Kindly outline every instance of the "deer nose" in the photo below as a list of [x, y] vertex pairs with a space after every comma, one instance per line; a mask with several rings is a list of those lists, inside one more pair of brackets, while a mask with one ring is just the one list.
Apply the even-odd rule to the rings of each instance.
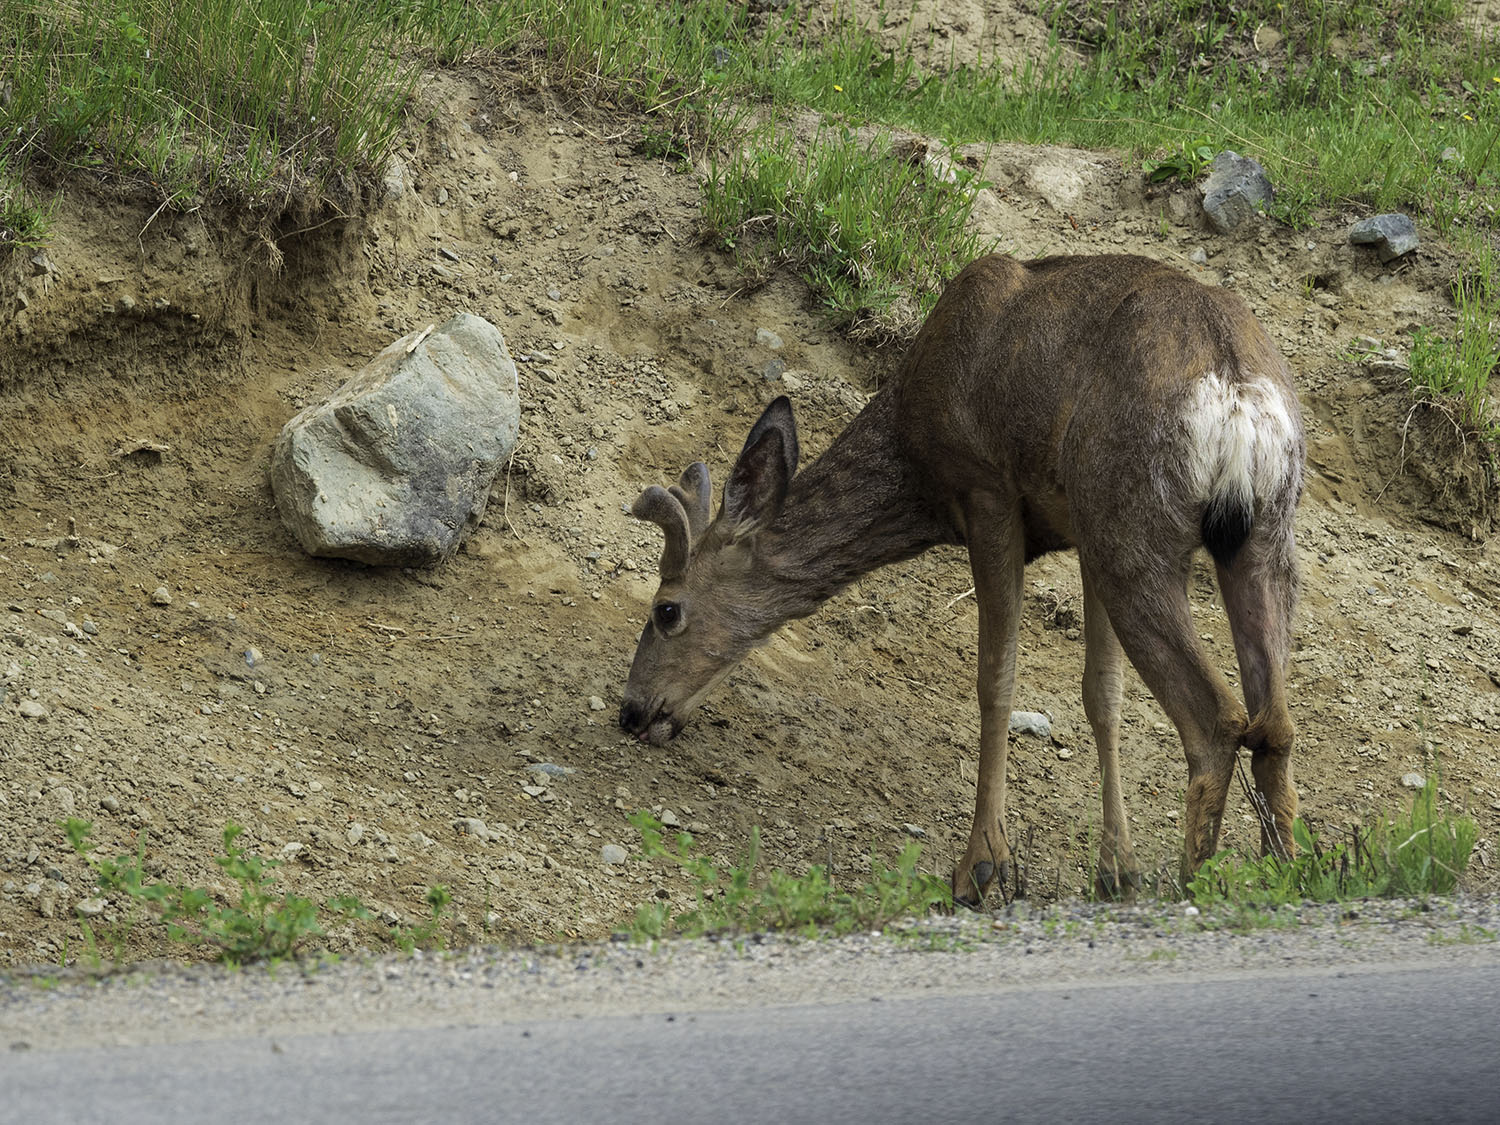
[[619, 714], [619, 726], [628, 733], [639, 733], [647, 724], [647, 717], [645, 709], [640, 703], [630, 699], [626, 699], [621, 706]]

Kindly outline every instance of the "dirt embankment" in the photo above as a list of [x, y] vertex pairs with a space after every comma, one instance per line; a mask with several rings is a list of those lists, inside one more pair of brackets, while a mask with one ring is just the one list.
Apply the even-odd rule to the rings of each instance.
[[[92, 889], [57, 825], [67, 815], [90, 818], [105, 849], [124, 852], [144, 833], [150, 870], [160, 878], [215, 887], [221, 827], [238, 821], [255, 851], [283, 858], [286, 885], [315, 898], [353, 893], [394, 920], [418, 917], [429, 884], [451, 887], [456, 939], [540, 939], [605, 933], [666, 887], [654, 868], [603, 863], [602, 845], [636, 843], [625, 814], [643, 806], [669, 815], [728, 858], [761, 826], [768, 862], [798, 869], [819, 861], [848, 876], [918, 832], [939, 871], [961, 853], [973, 801], [975, 612], [963, 555], [943, 550], [872, 576], [752, 656], [678, 742], [658, 750], [622, 738], [612, 720], [660, 550], [657, 530], [623, 513], [635, 493], [702, 457], [721, 476], [755, 414], [774, 393], [792, 394], [809, 457], [824, 448], [894, 361], [843, 340], [792, 278], [745, 294], [729, 263], [695, 241], [696, 182], [635, 150], [633, 121], [564, 108], [476, 73], [445, 73], [423, 87], [428, 123], [400, 153], [405, 176], [359, 220], [251, 237], [204, 214], [175, 215], [79, 189], [62, 201], [54, 244], [5, 288], [0, 365], [0, 677], [0, 962], [54, 961], [78, 934], [72, 910]], [[1412, 412], [1400, 372], [1350, 358], [1361, 336], [1397, 345], [1414, 324], [1450, 324], [1449, 261], [1431, 236], [1416, 262], [1391, 270], [1346, 243], [1347, 216], [1330, 214], [1312, 231], [1209, 237], [1111, 154], [1001, 146], [973, 153], [994, 188], [978, 211], [986, 232], [1015, 253], [1138, 251], [1241, 291], [1289, 356], [1305, 399], [1312, 471], [1299, 531], [1305, 585], [1293, 674], [1303, 809], [1315, 826], [1336, 827], [1408, 800], [1403, 775], [1438, 772], [1446, 799], [1482, 824], [1475, 885], [1493, 889], [1490, 853], [1500, 815], [1500, 564], [1495, 547], [1447, 528], [1483, 530], [1494, 485], [1465, 468], [1440, 417]], [[520, 362], [524, 416], [516, 460], [477, 536], [437, 573], [379, 571], [305, 558], [276, 518], [265, 477], [269, 444], [287, 417], [341, 383], [390, 339], [463, 310], [497, 323]], [[1064, 555], [1029, 571], [1016, 707], [1052, 715], [1054, 742], [1020, 739], [1012, 757], [1011, 820], [1025, 834], [1033, 894], [1073, 894], [1085, 887], [1098, 823], [1096, 769], [1078, 692], [1082, 662], [1077, 567]], [[1186, 767], [1164, 716], [1133, 677], [1127, 687], [1123, 753], [1127, 799], [1142, 861], [1172, 865]], [[1232, 650], [1206, 569], [1194, 584], [1205, 644], [1232, 671]], [[1250, 812], [1236, 799], [1227, 842], [1252, 844]]]

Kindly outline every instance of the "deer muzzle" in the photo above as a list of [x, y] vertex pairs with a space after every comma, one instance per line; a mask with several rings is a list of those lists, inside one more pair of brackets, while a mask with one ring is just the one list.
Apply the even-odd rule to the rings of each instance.
[[627, 697], [620, 708], [619, 723], [621, 729], [637, 738], [654, 746], [664, 745], [679, 733], [685, 723], [668, 714], [663, 716], [660, 706], [652, 707]]

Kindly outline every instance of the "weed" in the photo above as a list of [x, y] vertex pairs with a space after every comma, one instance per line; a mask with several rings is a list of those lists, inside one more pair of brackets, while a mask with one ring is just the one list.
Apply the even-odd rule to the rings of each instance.
[[951, 906], [951, 892], [946, 881], [916, 870], [921, 850], [915, 842], [905, 845], [892, 868], [872, 856], [870, 880], [850, 890], [839, 889], [822, 866], [812, 866], [804, 876], [793, 876], [779, 870], [759, 870], [759, 831], [752, 830], [746, 853], [738, 864], [722, 865], [696, 852], [691, 834], [679, 831], [671, 840], [664, 839], [662, 823], [643, 810], [629, 817], [642, 836], [641, 857], [667, 860], [693, 880], [696, 906], [674, 916], [665, 901], [641, 905], [631, 931], [634, 940], [655, 940], [676, 932], [691, 937], [713, 932], [797, 931], [810, 935], [823, 931], [838, 933], [877, 928], [898, 917], [924, 913], [935, 906]]
[[452, 899], [451, 893], [444, 885], [436, 884], [427, 889], [425, 900], [429, 908], [429, 916], [421, 922], [414, 925], [402, 927], [391, 927], [392, 942], [402, 951], [409, 954], [418, 949], [443, 948], [444, 944], [440, 929], [443, 917]]
[[1404, 815], [1378, 818], [1374, 825], [1349, 830], [1342, 841], [1327, 847], [1300, 818], [1294, 822], [1293, 833], [1299, 854], [1289, 859], [1272, 855], [1249, 861], [1228, 850], [1206, 860], [1187, 882], [1187, 895], [1199, 906], [1227, 906], [1256, 913], [1304, 900], [1327, 902], [1369, 897], [1405, 897], [1452, 893], [1467, 865], [1478, 833], [1474, 820], [1437, 812], [1435, 786], [1430, 780]]
[[[320, 917], [324, 911], [333, 917], [366, 920], [372, 916], [356, 897], [346, 896], [329, 900], [322, 908], [310, 899], [274, 888], [279, 861], [259, 858], [238, 842], [245, 829], [231, 822], [224, 827], [222, 838], [224, 853], [213, 860], [238, 888], [237, 901], [224, 906], [207, 889], [144, 881], [145, 839], [142, 835], [135, 852], [112, 859], [100, 859], [91, 840], [92, 824], [72, 817], [62, 825], [72, 847], [91, 867], [99, 890], [125, 905], [124, 917], [103, 931], [110, 957], [117, 965], [143, 908], [164, 926], [170, 941], [212, 949], [220, 960], [232, 963], [285, 958], [297, 952], [304, 942], [325, 932]], [[441, 887], [428, 892], [434, 918], [417, 929], [413, 944], [432, 939], [438, 917], [449, 898]], [[80, 917], [87, 960], [96, 967], [102, 962], [104, 951], [92, 924]]]
[[1205, 143], [1183, 145], [1177, 152], [1147, 166], [1147, 180], [1152, 183], [1162, 183], [1173, 179], [1187, 184], [1195, 181], [1213, 160], [1216, 154], [1212, 145]]

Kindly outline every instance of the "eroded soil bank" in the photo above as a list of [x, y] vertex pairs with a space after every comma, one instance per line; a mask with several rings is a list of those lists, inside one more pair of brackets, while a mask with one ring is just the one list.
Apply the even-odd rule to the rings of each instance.
[[[0, 380], [0, 674], [0, 962], [55, 961], [78, 942], [74, 908], [93, 888], [58, 827], [66, 815], [87, 818], [111, 854], [145, 843], [156, 877], [228, 890], [213, 863], [225, 822], [243, 823], [255, 851], [283, 858], [285, 885], [314, 898], [353, 893], [394, 921], [419, 918], [428, 885], [450, 887], [454, 941], [602, 936], [652, 896], [681, 893], [650, 865], [603, 863], [603, 844], [636, 845], [625, 814], [642, 807], [670, 813], [715, 852], [733, 858], [759, 825], [768, 862], [798, 870], [819, 862], [852, 877], [920, 832], [929, 865], [944, 872], [963, 847], [973, 800], [975, 611], [962, 553], [942, 550], [869, 578], [747, 660], [677, 743], [658, 750], [622, 738], [612, 720], [660, 550], [659, 531], [624, 514], [635, 494], [702, 457], [720, 478], [763, 402], [789, 392], [811, 457], [853, 416], [895, 359], [841, 338], [794, 278], [746, 293], [730, 262], [695, 240], [696, 182], [637, 151], [632, 120], [560, 105], [479, 71], [434, 74], [402, 155], [406, 184], [355, 221], [255, 237], [203, 214], [175, 215], [79, 189], [62, 201], [54, 245], [8, 287]], [[986, 233], [1018, 255], [1135, 250], [1241, 291], [1297, 371], [1309, 427], [1311, 481], [1298, 526], [1305, 583], [1292, 678], [1303, 811], [1317, 828], [1336, 828], [1409, 801], [1404, 774], [1439, 775], [1444, 799], [1482, 825], [1471, 886], [1495, 889], [1490, 856], [1500, 814], [1500, 557], [1485, 540], [1495, 484], [1459, 457], [1442, 417], [1412, 410], [1400, 371], [1354, 358], [1361, 338], [1398, 345], [1415, 324], [1449, 325], [1452, 262], [1431, 232], [1416, 261], [1389, 268], [1345, 241], [1351, 215], [1329, 214], [1316, 228], [1223, 239], [1186, 224], [1192, 210], [1148, 193], [1118, 155], [1005, 146], [974, 152], [993, 188], [977, 213]], [[277, 519], [265, 477], [269, 445], [286, 418], [339, 385], [389, 340], [464, 310], [498, 324], [520, 362], [524, 413], [518, 455], [477, 536], [438, 572], [384, 572], [305, 558]], [[1031, 894], [1044, 899], [1084, 889], [1098, 820], [1096, 768], [1078, 691], [1082, 662], [1077, 567], [1062, 555], [1029, 571], [1016, 707], [1052, 716], [1054, 741], [1018, 740], [1011, 761], [1012, 828], [1025, 840]], [[1142, 861], [1174, 866], [1185, 766], [1163, 714], [1132, 675], [1123, 730], [1126, 792]], [[1194, 589], [1205, 644], [1231, 673], [1232, 650], [1206, 567]], [[1234, 795], [1227, 842], [1251, 846], [1252, 816]], [[160, 952], [159, 935], [140, 927], [135, 952]], [[346, 929], [333, 946], [369, 940]]]

